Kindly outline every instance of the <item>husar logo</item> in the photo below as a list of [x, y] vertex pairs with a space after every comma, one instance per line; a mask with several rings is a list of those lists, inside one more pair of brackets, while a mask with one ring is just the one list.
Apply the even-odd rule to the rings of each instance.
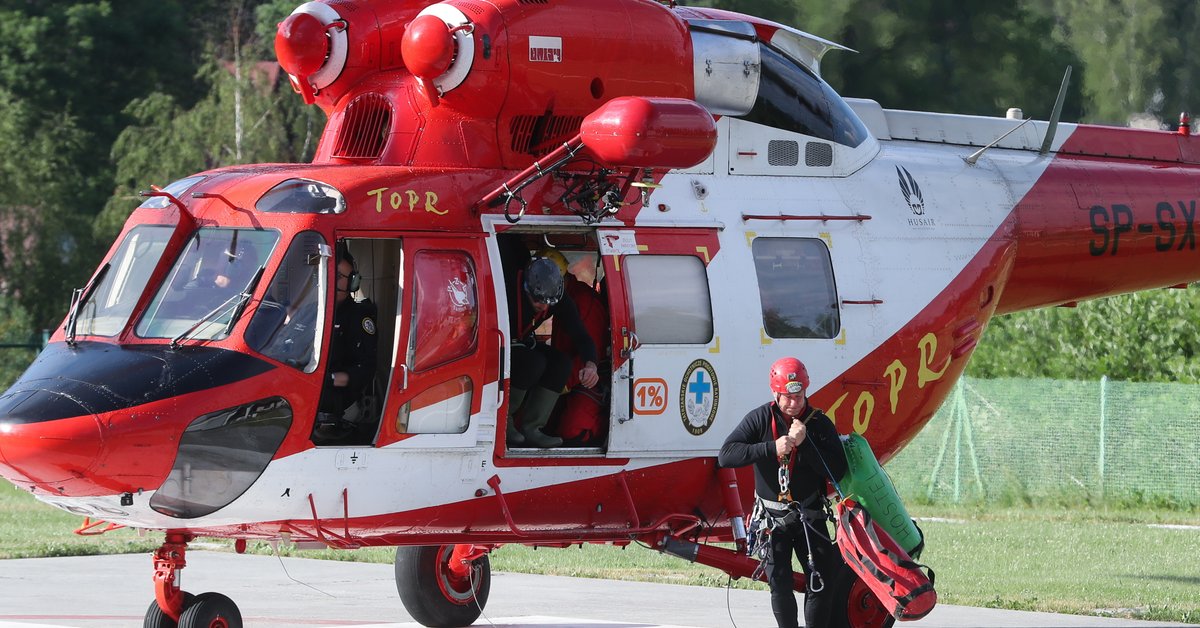
[[925, 201], [921, 189], [910, 172], [902, 166], [897, 166], [896, 171], [898, 176], [899, 186], [904, 198], [914, 216], [906, 220], [907, 224], [911, 227], [932, 227], [937, 225], [934, 219], [923, 217], [925, 213]]

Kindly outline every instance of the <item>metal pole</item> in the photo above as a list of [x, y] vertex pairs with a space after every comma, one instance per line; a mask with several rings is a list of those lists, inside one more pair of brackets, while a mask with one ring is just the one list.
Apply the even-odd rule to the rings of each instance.
[[937, 479], [941, 469], [944, 460], [950, 437], [954, 424], [954, 413], [952, 404], [948, 412], [946, 428], [944, 430], [940, 448], [934, 463], [927, 492], [927, 499], [932, 501]]
[[961, 462], [962, 452], [963, 418], [958, 407], [957, 399], [961, 399], [961, 389], [962, 383], [960, 378], [955, 392], [956, 398], [953, 412], [955, 431], [954, 481], [953, 489], [954, 501], [957, 505], [961, 500]]
[[[975, 480], [978, 488], [981, 500], [986, 496], [979, 466], [977, 454], [973, 438], [973, 427], [970, 419], [964, 395], [960, 395], [958, 402], [961, 407], [961, 411], [969, 453]], [[964, 376], [960, 381], [965, 389], [965, 383], [966, 377]]]
[[1105, 497], [1105, 466], [1106, 426], [1106, 398], [1107, 376], [1103, 375], [1100, 381], [1100, 411], [1098, 469], [1099, 477], [1099, 488], [1101, 500]]

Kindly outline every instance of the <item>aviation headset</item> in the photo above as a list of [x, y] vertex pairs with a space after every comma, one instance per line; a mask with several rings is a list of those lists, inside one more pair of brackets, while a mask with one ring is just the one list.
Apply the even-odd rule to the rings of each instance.
[[347, 246], [344, 241], [338, 248], [338, 258], [349, 262], [352, 266], [352, 270], [348, 277], [347, 292], [352, 293], [358, 291], [361, 286], [361, 275], [358, 270], [356, 260], [350, 253]]

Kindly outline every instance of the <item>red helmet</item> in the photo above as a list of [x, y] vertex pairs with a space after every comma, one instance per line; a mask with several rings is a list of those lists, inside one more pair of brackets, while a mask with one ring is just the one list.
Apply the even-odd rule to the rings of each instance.
[[772, 366], [770, 372], [770, 386], [773, 393], [792, 394], [804, 391], [809, 387], [810, 381], [806, 368], [801, 361], [793, 357], [787, 357], [777, 360]]

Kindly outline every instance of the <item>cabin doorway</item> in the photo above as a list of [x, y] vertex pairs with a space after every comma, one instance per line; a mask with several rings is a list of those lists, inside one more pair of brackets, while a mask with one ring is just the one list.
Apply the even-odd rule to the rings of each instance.
[[[509, 442], [512, 431], [505, 428], [497, 437], [505, 439], [507, 456], [602, 456], [607, 449], [612, 383], [612, 338], [605, 276], [594, 229], [533, 228], [523, 226], [506, 230], [497, 236], [504, 298], [509, 318], [510, 392], [500, 413], [506, 425], [510, 421], [523, 437], [528, 430], [537, 429], [550, 438], [546, 441]], [[563, 355], [569, 364], [564, 384], [552, 392], [552, 406], [547, 416], [533, 416], [544, 412], [541, 400], [529, 401], [534, 393], [546, 397], [546, 391], [532, 392], [519, 387], [528, 378], [515, 371], [527, 365], [513, 353], [531, 348], [535, 344]], [[563, 280], [562, 302], [541, 315], [533, 312], [531, 299], [523, 298], [527, 283], [525, 273], [531, 262], [539, 258], [548, 259], [556, 265]], [[589, 388], [581, 379], [588, 352], [584, 345], [591, 343], [599, 382]], [[573, 325], [565, 317], [577, 317], [578, 326]], [[530, 381], [529, 387], [537, 391], [537, 382]]]

